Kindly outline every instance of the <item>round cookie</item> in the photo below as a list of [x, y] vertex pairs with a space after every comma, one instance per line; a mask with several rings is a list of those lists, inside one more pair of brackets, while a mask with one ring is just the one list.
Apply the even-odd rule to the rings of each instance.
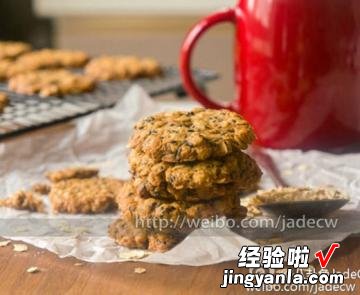
[[117, 197], [118, 206], [122, 212], [126, 212], [127, 216], [131, 215], [133, 220], [137, 218], [144, 220], [167, 220], [176, 224], [187, 219], [200, 219], [224, 216], [246, 216], [246, 209], [240, 205], [240, 199], [236, 196], [231, 196], [206, 202], [191, 203], [179, 201], [169, 201], [152, 198], [141, 198], [137, 193], [132, 181], [128, 181], [122, 188]]
[[38, 94], [42, 97], [55, 96], [61, 96], [69, 94], [77, 94], [92, 91], [95, 87], [95, 82], [89, 77], [73, 73], [63, 69], [57, 70], [42, 70], [32, 71], [17, 75], [10, 79], [8, 85], [9, 89], [17, 93], [28, 95]]
[[109, 227], [108, 232], [110, 237], [114, 239], [119, 245], [124, 246], [129, 248], [146, 249], [152, 251], [160, 252], [164, 252], [169, 250], [181, 241], [184, 237], [184, 235], [155, 232], [151, 233], [141, 228], [137, 227], [130, 222], [120, 218], [112, 223]]
[[137, 123], [134, 128], [134, 132], [129, 142], [129, 147], [143, 152], [150, 157], [157, 161], [172, 162], [183, 162], [201, 160], [205, 160], [209, 158], [222, 157], [233, 152], [246, 149], [255, 138], [251, 125], [238, 114], [227, 110], [216, 110], [197, 108], [191, 111], [164, 112], [147, 117]]
[[86, 74], [95, 79], [100, 81], [115, 80], [134, 79], [142, 77], [147, 77], [151, 78], [160, 75], [162, 71], [160, 64], [156, 60], [151, 58], [147, 58], [141, 59], [135, 56], [101, 56], [91, 60], [85, 68]]
[[28, 52], [32, 49], [31, 48], [30, 44], [22, 42], [8, 41], [0, 41], [0, 60], [7, 59], [14, 59], [23, 54]]
[[135, 150], [132, 150], [129, 156], [130, 169], [134, 177], [134, 183], [139, 193], [144, 197], [148, 197], [146, 193], [153, 197], [190, 201], [209, 200], [229, 195], [233, 195], [245, 190], [255, 187], [259, 181], [261, 176], [261, 172], [255, 161], [246, 154], [241, 152], [230, 154], [221, 159], [213, 159], [197, 162], [178, 163], [157, 162], [145, 154]]

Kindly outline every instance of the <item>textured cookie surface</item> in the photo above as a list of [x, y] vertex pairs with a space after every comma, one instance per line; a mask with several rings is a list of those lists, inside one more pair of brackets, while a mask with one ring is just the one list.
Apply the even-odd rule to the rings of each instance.
[[44, 204], [41, 198], [35, 194], [31, 192], [20, 190], [8, 198], [4, 199], [0, 199], [0, 206], [2, 206], [11, 208], [19, 210], [25, 210], [37, 212], [43, 212], [44, 210]]
[[9, 104], [9, 100], [7, 94], [2, 92], [0, 92], [0, 113], [2, 113], [7, 105]]
[[0, 59], [13, 59], [31, 50], [31, 46], [29, 44], [21, 42], [7, 41], [1, 41], [0, 44]]
[[153, 77], [161, 74], [161, 68], [159, 64], [156, 60], [149, 58], [141, 59], [134, 56], [104, 56], [93, 59], [89, 63], [85, 69], [86, 74], [97, 80], [103, 81], [106, 80], [116, 80], [133, 79], [141, 77]]
[[167, 201], [154, 198], [141, 198], [137, 193], [131, 180], [125, 184], [118, 195], [117, 200], [119, 208], [128, 215], [132, 214], [134, 219], [139, 218], [145, 220], [149, 219], [160, 220], [166, 220], [177, 223], [179, 220], [188, 219], [194, 219], [209, 218], [217, 216], [246, 216], [246, 209], [240, 206], [239, 198], [235, 196], [213, 200], [205, 202], [191, 203], [179, 201]]
[[43, 183], [36, 183], [31, 186], [31, 191], [41, 195], [48, 195], [51, 190], [51, 186], [49, 184]]
[[109, 227], [109, 236], [115, 240], [119, 245], [124, 246], [129, 248], [142, 249], [146, 249], [151, 251], [162, 252], [168, 251], [182, 240], [184, 236], [177, 234], [172, 235], [168, 233], [151, 233], [141, 228], [136, 227], [135, 225], [130, 222], [123, 219], [118, 219], [112, 223]]
[[29, 95], [38, 94], [43, 97], [54, 96], [62, 96], [68, 94], [77, 94], [92, 91], [95, 87], [95, 83], [91, 78], [70, 72], [66, 70], [38, 70], [17, 75], [10, 79], [8, 85], [10, 90], [17, 92], [17, 93]]
[[124, 183], [120, 180], [108, 178], [90, 178], [88, 179], [72, 179], [60, 181], [53, 184], [49, 196], [51, 202], [52, 210], [57, 213], [63, 212], [76, 214], [77, 213], [101, 213], [107, 211], [116, 207], [115, 198]]
[[222, 157], [233, 152], [246, 149], [255, 137], [252, 128], [249, 123], [236, 113], [226, 110], [214, 110], [198, 108], [187, 112], [182, 111], [161, 113], [147, 117], [137, 123], [135, 126], [133, 135], [129, 142], [130, 148], [141, 151], [156, 161], [175, 162], [181, 162], [201, 160], [205, 160], [209, 158]]
[[131, 172], [133, 173], [136, 187], [140, 193], [145, 189], [149, 194], [155, 197], [193, 201], [200, 200], [207, 200], [234, 194], [249, 189], [254, 188], [259, 181], [261, 176], [261, 172], [255, 161], [246, 154], [241, 152], [237, 152], [220, 158], [201, 161], [181, 163], [157, 162], [144, 153], [134, 150], [132, 150], [129, 156], [129, 160]]
[[7, 76], [9, 77], [30, 71], [42, 69], [65, 68], [81, 67], [85, 65], [89, 58], [85, 52], [73, 50], [49, 49], [41, 49], [43, 50], [34, 51], [23, 55], [18, 59], [16, 61], [7, 72]]
[[51, 182], [58, 182], [63, 180], [74, 179], [80, 179], [96, 177], [98, 176], [99, 171], [97, 168], [83, 167], [68, 167], [70, 168], [66, 168], [47, 172], [45, 175]]

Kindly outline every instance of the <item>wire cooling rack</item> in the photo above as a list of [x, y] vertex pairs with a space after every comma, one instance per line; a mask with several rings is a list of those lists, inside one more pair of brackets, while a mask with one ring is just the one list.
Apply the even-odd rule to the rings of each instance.
[[[0, 139], [31, 130], [85, 115], [100, 109], [112, 107], [116, 103], [117, 103], [130, 87], [135, 83], [143, 87], [151, 96], [155, 96], [167, 93], [174, 92], [181, 96], [184, 92], [178, 70], [173, 67], [169, 67], [164, 70], [163, 76], [151, 79], [139, 79], [135, 81], [117, 81], [99, 82], [94, 92], [77, 95], [68, 95], [61, 98], [55, 97], [42, 98], [36, 95], [29, 96], [17, 94], [8, 90], [5, 83], [0, 84], [0, 90], [8, 93], [10, 101], [10, 105], [6, 107], [3, 113], [0, 113]], [[215, 72], [207, 70], [194, 70], [194, 76], [201, 88], [205, 86], [206, 82], [216, 79], [218, 77]]]

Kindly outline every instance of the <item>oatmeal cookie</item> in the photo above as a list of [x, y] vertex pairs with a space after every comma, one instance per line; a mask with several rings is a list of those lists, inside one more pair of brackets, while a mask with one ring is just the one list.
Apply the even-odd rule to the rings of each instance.
[[53, 212], [58, 213], [62, 212], [75, 214], [78, 213], [101, 213], [115, 208], [116, 206], [115, 197], [123, 184], [122, 180], [118, 180], [109, 178], [91, 178], [87, 179], [72, 179], [60, 181], [53, 184], [49, 196]]
[[23, 42], [7, 41], [1, 41], [0, 44], [0, 60], [5, 59], [12, 59], [16, 58], [21, 55], [30, 51], [32, 47], [28, 44]]
[[261, 176], [261, 172], [255, 161], [246, 154], [241, 152], [237, 152], [228, 155], [222, 158], [213, 159], [197, 162], [175, 163], [161, 162], [157, 162], [145, 154], [136, 150], [132, 150], [129, 156], [130, 169], [134, 177], [134, 181], [140, 193], [144, 189], [154, 197], [192, 200], [212, 199], [243, 191], [255, 187], [259, 181]]
[[10, 90], [17, 92], [17, 93], [29, 95], [38, 94], [42, 97], [55, 96], [62, 96], [68, 94], [77, 94], [92, 91], [95, 87], [94, 81], [90, 78], [82, 75], [76, 74], [66, 70], [39, 70], [37, 71], [29, 72], [15, 76], [9, 80], [8, 86]]
[[156, 60], [149, 58], [141, 59], [134, 56], [102, 56], [91, 60], [85, 69], [85, 73], [91, 77], [99, 81], [114, 80], [135, 79], [141, 77], [153, 77], [161, 74], [161, 68], [159, 64]]
[[8, 198], [4, 199], [0, 199], [0, 206], [7, 207], [19, 210], [26, 210], [36, 212], [44, 212], [44, 204], [42, 200], [42, 199], [35, 194], [31, 192], [20, 190], [13, 195]]
[[7, 94], [2, 92], [0, 92], [0, 113], [2, 113], [7, 105], [9, 104], [9, 100]]
[[48, 172], [44, 175], [52, 182], [58, 182], [63, 180], [74, 179], [80, 179], [98, 177], [99, 170], [97, 168], [83, 167], [69, 167], [71, 168], [66, 168], [58, 170]]
[[180, 220], [210, 218], [217, 216], [246, 216], [246, 209], [240, 205], [240, 201], [237, 196], [233, 196], [204, 202], [190, 203], [179, 201], [169, 201], [152, 198], [141, 198], [137, 193], [131, 180], [125, 184], [125, 185], [117, 197], [118, 206], [127, 216], [132, 215], [132, 219], [141, 219], [145, 220], [149, 219], [160, 220], [164, 219], [175, 223]]
[[8, 72], [8, 76], [11, 77], [18, 74], [41, 69], [68, 68], [74, 68], [81, 67], [85, 65], [89, 59], [89, 56], [85, 52], [74, 50], [50, 49], [41, 49], [43, 50], [34, 51], [21, 56], [14, 64]]
[[181, 241], [185, 237], [179, 234], [159, 233], [160, 232], [154, 233], [148, 232], [141, 228], [136, 227], [135, 225], [130, 222], [120, 218], [112, 223], [109, 227], [108, 233], [110, 237], [114, 239], [119, 245], [130, 248], [142, 249], [146, 249], [151, 251], [160, 252], [164, 252], [169, 250]]
[[226, 110], [214, 110], [199, 108], [190, 111], [181, 111], [160, 113], [143, 119], [135, 125], [134, 132], [129, 142], [129, 147], [141, 151], [150, 157], [157, 161], [172, 162], [183, 162], [210, 159], [208, 158], [222, 157], [233, 152], [246, 149], [250, 143], [254, 140], [255, 136], [251, 125], [239, 115], [233, 112]]

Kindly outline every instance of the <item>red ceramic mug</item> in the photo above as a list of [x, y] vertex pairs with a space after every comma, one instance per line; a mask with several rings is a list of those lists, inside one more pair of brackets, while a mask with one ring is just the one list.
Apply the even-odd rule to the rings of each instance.
[[[182, 48], [180, 62], [183, 81], [187, 91], [207, 108], [228, 108], [238, 112], [251, 122], [256, 132], [260, 145], [276, 148], [323, 148], [348, 144], [360, 141], [360, 0], [241, 0], [235, 7], [217, 12], [203, 19], [188, 33]], [[213, 25], [223, 22], [232, 22], [235, 27], [235, 74], [236, 98], [231, 104], [224, 106], [211, 101], [196, 85], [191, 75], [190, 66], [191, 56], [195, 43], [202, 34]]]

